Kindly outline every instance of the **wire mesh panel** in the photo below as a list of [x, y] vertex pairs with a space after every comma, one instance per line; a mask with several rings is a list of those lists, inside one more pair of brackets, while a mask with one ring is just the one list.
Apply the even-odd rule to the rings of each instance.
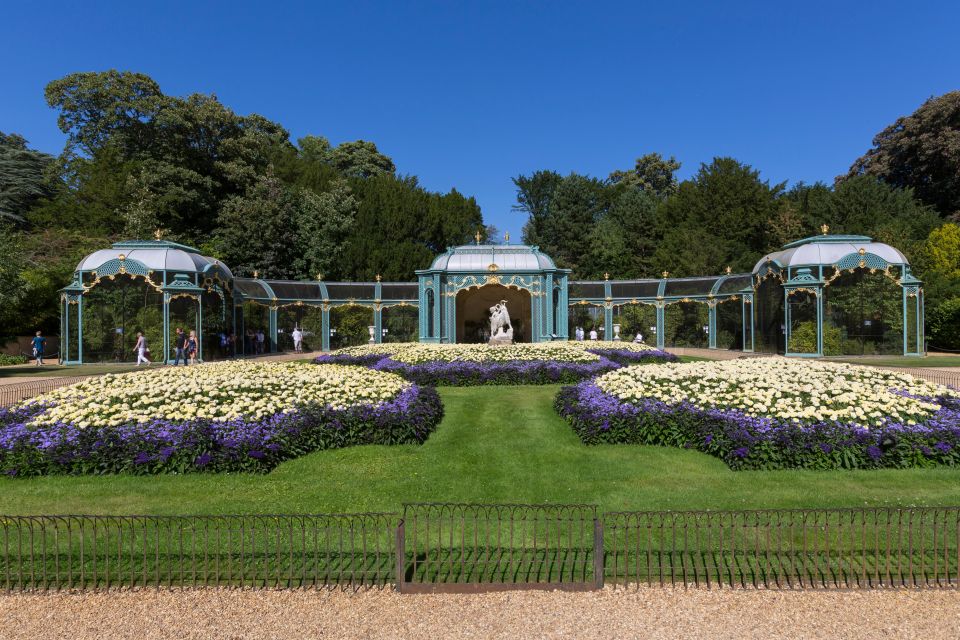
[[511, 505], [412, 504], [405, 506], [403, 519], [398, 530], [397, 582], [402, 592], [462, 592], [513, 589], [550, 589], [587, 590], [602, 586], [602, 530], [595, 506], [583, 505], [546, 506]]
[[395, 514], [351, 514], [343, 515], [223, 516], [0, 516], [0, 587], [7, 590], [104, 589], [143, 587], [242, 587], [301, 588], [337, 585], [358, 588], [386, 585], [393, 577]]
[[856, 509], [719, 512], [629, 512], [605, 514], [606, 576], [616, 586], [632, 585], [796, 589], [819, 588], [960, 587], [960, 549], [957, 542], [960, 531], [960, 508], [920, 508], [916, 509]]
[[0, 407], [8, 407], [22, 401], [42, 394], [57, 388], [86, 380], [89, 376], [75, 376], [71, 377], [61, 377], [44, 380], [4, 385], [0, 385]]

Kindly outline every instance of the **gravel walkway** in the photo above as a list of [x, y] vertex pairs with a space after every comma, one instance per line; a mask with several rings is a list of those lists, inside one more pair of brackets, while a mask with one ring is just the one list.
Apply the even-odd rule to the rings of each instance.
[[960, 591], [797, 592], [644, 589], [637, 591], [612, 591], [582, 594], [518, 592], [463, 596], [401, 596], [387, 590], [361, 593], [221, 590], [25, 595], [0, 595], [0, 635], [4, 638], [138, 638], [431, 638], [760, 638], [767, 640], [778, 638], [957, 638], [960, 634]]

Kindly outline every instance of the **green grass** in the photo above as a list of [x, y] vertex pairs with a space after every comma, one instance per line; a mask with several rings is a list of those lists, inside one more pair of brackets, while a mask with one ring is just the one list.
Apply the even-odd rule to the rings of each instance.
[[137, 369], [133, 363], [107, 364], [65, 365], [48, 364], [38, 367], [32, 364], [0, 367], [0, 378], [23, 378], [27, 379], [35, 377], [66, 377], [126, 372]]
[[285, 463], [268, 475], [231, 475], [52, 477], [0, 481], [0, 514], [136, 514], [312, 513], [395, 510], [408, 501], [524, 502], [533, 503], [597, 503], [604, 509], [721, 509], [887, 505], [960, 505], [960, 469], [932, 469], [818, 472], [814, 471], [732, 472], [719, 460], [692, 450], [628, 445], [584, 446], [551, 407], [557, 387], [525, 387], [441, 388], [447, 417], [423, 446], [368, 446], [319, 452]]

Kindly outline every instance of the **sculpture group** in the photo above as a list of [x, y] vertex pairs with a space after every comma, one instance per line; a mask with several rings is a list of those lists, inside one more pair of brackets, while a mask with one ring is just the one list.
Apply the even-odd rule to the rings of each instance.
[[506, 300], [501, 300], [500, 302], [489, 308], [490, 314], [490, 335], [489, 344], [493, 345], [502, 344], [513, 344], [513, 331], [508, 310], [507, 311]]

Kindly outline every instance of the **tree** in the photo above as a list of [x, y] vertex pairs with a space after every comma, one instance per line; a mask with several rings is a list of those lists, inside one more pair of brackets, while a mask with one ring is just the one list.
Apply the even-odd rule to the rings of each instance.
[[634, 169], [625, 171], [618, 170], [611, 173], [608, 179], [613, 184], [618, 184], [630, 189], [639, 189], [661, 198], [665, 198], [677, 192], [678, 183], [674, 173], [680, 169], [681, 165], [672, 155], [669, 159], [664, 159], [659, 153], [653, 152], [637, 158]]
[[297, 241], [296, 225], [298, 202], [297, 195], [290, 190], [271, 172], [267, 172], [252, 185], [244, 195], [234, 196], [228, 199], [219, 213], [214, 240], [217, 256], [230, 266], [235, 275], [250, 276], [257, 270], [263, 277], [286, 279], [295, 277], [295, 265]]
[[330, 154], [330, 163], [343, 175], [349, 177], [369, 178], [369, 177], [395, 173], [396, 168], [392, 160], [387, 156], [380, 153], [373, 142], [358, 140], [351, 142], [346, 142], [334, 148]]
[[785, 184], [770, 185], [768, 181], [761, 180], [759, 171], [732, 158], [716, 158], [709, 164], [703, 164], [693, 178], [680, 184], [677, 193], [665, 201], [659, 209], [659, 225], [664, 235], [656, 253], [656, 262], [675, 276], [718, 274], [728, 265], [737, 271], [749, 271], [764, 252], [774, 248], [767, 234], [769, 220], [776, 215]]
[[854, 162], [847, 174], [838, 178], [841, 182], [856, 176], [869, 175], [879, 178], [892, 185], [904, 188], [912, 188], [921, 200], [934, 207], [944, 216], [960, 214], [960, 91], [954, 91], [928, 100], [909, 116], [901, 117], [874, 137], [872, 148]]
[[133, 176], [128, 177], [128, 189], [131, 193], [131, 199], [122, 210], [118, 211], [118, 215], [124, 220], [124, 235], [131, 239], [146, 239], [160, 226], [157, 214], [157, 200], [155, 194], [151, 192], [145, 176], [142, 171], [139, 179]]
[[511, 179], [516, 187], [517, 203], [511, 209], [521, 212], [527, 216], [527, 221], [523, 227], [522, 238], [525, 243], [533, 245], [540, 245], [547, 226], [551, 200], [554, 192], [563, 179], [559, 173], [552, 171], [538, 171], [529, 176], [520, 175]]
[[931, 231], [921, 250], [924, 275], [935, 272], [947, 278], [960, 280], [960, 226], [952, 223], [947, 223]]
[[295, 265], [298, 278], [313, 279], [321, 275], [325, 278], [334, 280], [344, 277], [344, 264], [345, 242], [354, 226], [358, 204], [347, 182], [341, 179], [332, 184], [330, 191], [318, 194], [306, 189], [300, 190], [294, 220], [298, 236], [298, 254]]
[[50, 155], [27, 148], [27, 142], [21, 135], [0, 133], [0, 220], [23, 222], [27, 211], [41, 198], [52, 195], [53, 190], [46, 173], [53, 159]]
[[601, 180], [574, 173], [562, 178], [553, 193], [539, 246], [561, 266], [577, 270], [586, 265], [586, 257], [590, 250], [587, 238], [595, 226], [603, 217], [609, 204], [611, 194]]
[[19, 305], [26, 295], [26, 282], [23, 276], [23, 271], [26, 265], [23, 259], [22, 247], [19, 236], [15, 230], [8, 224], [0, 223], [0, 253], [4, 258], [0, 262], [0, 326], [4, 326], [4, 334], [8, 333], [12, 327], [18, 320], [16, 315]]

